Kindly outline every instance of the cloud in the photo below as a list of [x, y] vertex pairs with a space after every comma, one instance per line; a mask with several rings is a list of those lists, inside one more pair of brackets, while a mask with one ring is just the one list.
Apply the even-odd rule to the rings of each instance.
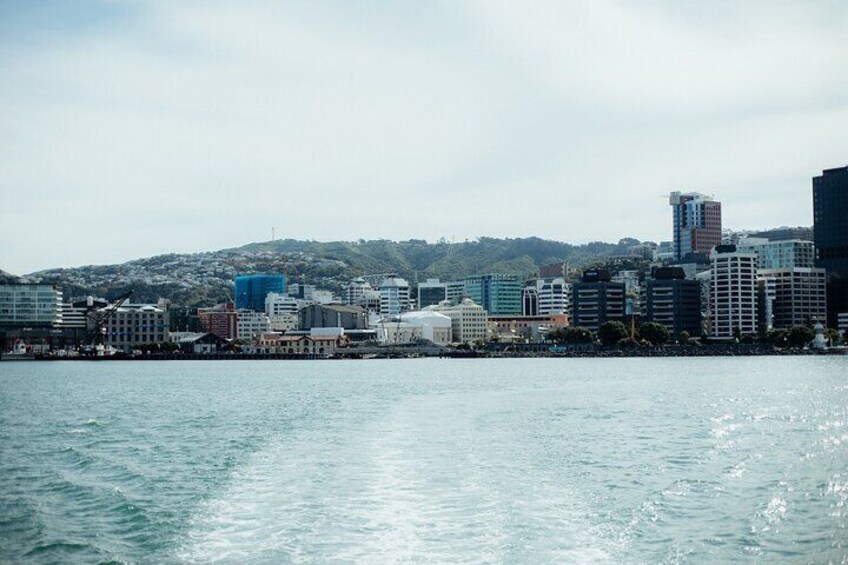
[[20, 272], [60, 265], [116, 261], [168, 251], [206, 250], [267, 238], [272, 224], [281, 236], [326, 239], [504, 236], [535, 235], [573, 241], [629, 237], [668, 239], [668, 208], [659, 196], [676, 189], [711, 191], [724, 202], [726, 224], [737, 228], [811, 223], [809, 176], [845, 161], [848, 84], [844, 43], [847, 9], [836, 3], [629, 3], [598, 0], [592, 2], [352, 4], [346, 2], [85, 4], [70, 12], [62, 4], [4, 5], [0, 28], [0, 101], [6, 109], [0, 117], [0, 235], [6, 241], [26, 241], [0, 251], [0, 268]]

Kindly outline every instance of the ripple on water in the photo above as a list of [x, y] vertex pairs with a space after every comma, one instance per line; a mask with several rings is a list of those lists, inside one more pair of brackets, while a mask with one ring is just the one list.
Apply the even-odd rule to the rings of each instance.
[[845, 562], [848, 525], [848, 391], [844, 358], [764, 358], [692, 360], [515, 360], [307, 363], [35, 364], [0, 370], [0, 561], [18, 563], [89, 562], [383, 562], [412, 561], [479, 563]]

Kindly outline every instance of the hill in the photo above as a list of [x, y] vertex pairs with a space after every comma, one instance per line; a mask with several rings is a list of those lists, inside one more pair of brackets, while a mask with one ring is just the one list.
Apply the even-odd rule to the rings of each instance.
[[536, 274], [540, 266], [564, 261], [575, 267], [581, 267], [613, 257], [630, 255], [641, 243], [628, 237], [615, 244], [600, 242], [576, 245], [533, 237], [512, 239], [482, 237], [476, 240], [453, 243], [442, 240], [434, 243], [418, 240], [399, 241], [371, 240], [325, 242], [293, 240], [281, 240], [253, 243], [235, 248], [196, 254], [171, 254], [130, 261], [122, 264], [46, 270], [26, 275], [23, 280], [57, 284], [63, 287], [66, 297], [89, 295], [112, 296], [131, 288], [135, 291], [134, 301], [154, 301], [160, 297], [170, 298], [175, 304], [190, 307], [220, 303], [231, 293], [233, 276], [256, 272], [285, 272], [291, 282], [314, 284], [338, 292], [352, 278], [363, 275], [394, 272], [413, 282], [427, 278], [454, 280], [478, 273], [512, 273], [530, 277]]

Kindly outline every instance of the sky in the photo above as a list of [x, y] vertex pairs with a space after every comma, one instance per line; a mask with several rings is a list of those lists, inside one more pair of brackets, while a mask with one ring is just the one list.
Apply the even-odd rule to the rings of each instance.
[[631, 237], [660, 242], [671, 238], [670, 190], [700, 191], [722, 200], [725, 228], [751, 229], [812, 224], [811, 177], [848, 161], [848, 3], [839, 1], [493, 1], [373, 2], [369, 1], [237, 2], [0, 1], [0, 269], [20, 275], [45, 268], [114, 263], [163, 253], [208, 251], [270, 239], [272, 226], [278, 239], [420, 239], [536, 236], [575, 243]]

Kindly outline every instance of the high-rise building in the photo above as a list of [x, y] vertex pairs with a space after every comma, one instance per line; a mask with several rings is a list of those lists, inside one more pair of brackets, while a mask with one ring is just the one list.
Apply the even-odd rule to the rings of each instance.
[[770, 318], [771, 328], [786, 329], [799, 325], [810, 327], [817, 322], [824, 322], [826, 317], [826, 270], [817, 268], [796, 268], [792, 269], [758, 269], [758, 276], [762, 283], [762, 288], [772, 296]]
[[721, 243], [722, 229], [721, 203], [709, 196], [698, 193], [689, 193], [671, 192], [669, 202], [673, 209], [673, 235], [674, 259], [680, 261], [688, 254], [709, 254], [713, 248]]
[[243, 275], [235, 277], [235, 305], [236, 309], [247, 309], [255, 311], [264, 312], [265, 308], [265, 300], [268, 294], [272, 292], [279, 293], [284, 293], [286, 289], [285, 276], [278, 274], [253, 274], [251, 275]]
[[828, 326], [837, 327], [839, 313], [848, 313], [848, 219], [848, 166], [825, 170], [821, 175], [813, 178], [814, 237], [817, 254], [817, 267], [827, 269]]
[[541, 279], [537, 280], [536, 284], [538, 300], [538, 315], [563, 314], [570, 312], [570, 295], [571, 289], [569, 284], [561, 277], [557, 277], [549, 279]]
[[399, 277], [390, 277], [385, 279], [381, 282], [379, 287], [380, 297], [380, 314], [383, 316], [393, 316], [409, 310], [410, 296], [410, 291], [408, 282], [404, 279]]
[[535, 284], [527, 286], [522, 289], [522, 316], [536, 316], [539, 312], [539, 298], [537, 286]]
[[594, 331], [603, 324], [610, 321], [624, 321], [625, 309], [625, 284], [618, 282], [612, 282], [610, 274], [606, 269], [591, 269], [584, 272], [581, 281], [572, 285], [572, 297], [571, 302], [572, 314], [571, 321], [573, 325], [590, 329]]
[[417, 297], [418, 295], [418, 309], [423, 309], [429, 306], [438, 304], [447, 299], [447, 284], [441, 282], [437, 279], [427, 279], [426, 282], [419, 283]]
[[672, 336], [678, 336], [685, 330], [690, 336], [697, 337], [701, 335], [701, 284], [698, 280], [686, 279], [683, 269], [671, 267], [654, 269], [653, 278], [647, 280], [645, 284], [645, 314], [647, 321], [658, 323], [664, 325]]
[[731, 339], [747, 335], [756, 335], [758, 330], [757, 285], [757, 254], [738, 252], [735, 245], [720, 245], [715, 248], [711, 254], [710, 313], [711, 317], [711, 337], [718, 339]]
[[516, 275], [500, 274], [487, 274], [466, 278], [465, 289], [468, 297], [473, 301], [483, 307], [489, 316], [520, 315], [522, 310], [521, 298], [522, 294], [522, 286], [520, 278]]

